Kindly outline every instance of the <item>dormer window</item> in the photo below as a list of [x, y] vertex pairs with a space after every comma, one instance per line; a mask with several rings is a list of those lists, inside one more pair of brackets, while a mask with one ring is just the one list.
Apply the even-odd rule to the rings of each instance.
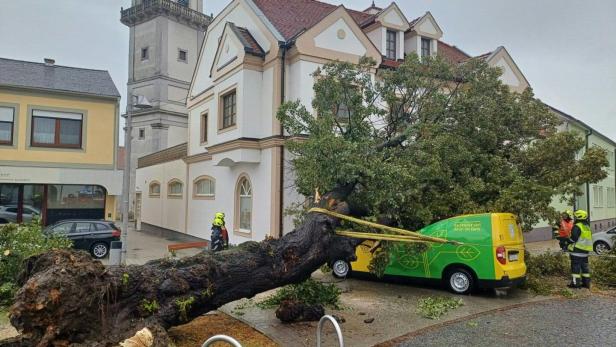
[[430, 45], [431, 47], [431, 40], [427, 38], [422, 38], [421, 41], [421, 57], [429, 57], [431, 54]]
[[397, 41], [396, 36], [397, 38], [397, 34], [396, 32], [391, 30], [387, 30], [386, 35], [386, 57], [389, 59], [394, 59], [394, 61], [397, 57], [396, 51]]

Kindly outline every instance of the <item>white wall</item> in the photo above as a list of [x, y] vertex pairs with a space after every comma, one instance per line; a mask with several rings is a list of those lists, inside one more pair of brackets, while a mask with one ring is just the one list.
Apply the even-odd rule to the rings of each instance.
[[271, 44], [266, 38], [266, 33], [261, 31], [257, 24], [240, 2], [235, 2], [227, 15], [222, 20], [216, 21], [209, 26], [206, 36], [203, 49], [205, 53], [201, 59], [200, 67], [196, 67], [198, 72], [193, 83], [192, 96], [196, 95], [208, 88], [212, 83], [210, 76], [210, 69], [213, 63], [215, 53], [226, 22], [232, 22], [239, 26], [247, 28], [265, 52], [269, 51]]
[[314, 97], [314, 92], [313, 88], [315, 79], [312, 75], [322, 64], [305, 61], [300, 60], [292, 64], [290, 64], [287, 70], [286, 83], [286, 101], [292, 101], [299, 100], [307, 109], [309, 112], [313, 112], [312, 101]]
[[383, 37], [383, 33], [385, 29], [383, 27], [379, 27], [367, 33], [366, 33], [368, 37], [379, 51], [383, 56], [385, 51]]
[[[210, 239], [211, 225], [215, 212], [223, 212], [226, 216], [226, 222], [231, 244], [237, 244], [247, 241], [261, 241], [272, 231], [271, 211], [272, 207], [271, 190], [272, 186], [271, 171], [272, 149], [263, 149], [261, 153], [261, 162], [257, 164], [239, 164], [232, 167], [215, 166], [215, 161], [206, 161], [195, 163], [189, 165], [189, 179], [191, 186], [195, 178], [204, 175], [212, 176], [216, 181], [214, 199], [208, 200], [193, 199], [190, 195], [188, 215], [188, 233], [201, 238]], [[252, 184], [253, 198], [252, 225], [252, 235], [248, 237], [235, 233], [235, 213], [236, 185], [241, 174], [247, 174]]]
[[[167, 54], [167, 65], [168, 75], [174, 78], [189, 82], [191, 81], [199, 52], [199, 34], [197, 30], [191, 28], [173, 21], [169, 21], [167, 29], [168, 42], [174, 42], [174, 44], [169, 46]], [[180, 49], [186, 50], [188, 61], [184, 62], [178, 61], [178, 50]], [[187, 91], [186, 91], [183, 97], [185, 98]]]
[[411, 34], [410, 35], [406, 35], [405, 39], [405, 43], [404, 50], [405, 54], [415, 53], [419, 55], [420, 53], [420, 43], [421, 37], [417, 35]]
[[[136, 171], [136, 177], [135, 188], [137, 192], [141, 192], [142, 200], [141, 221], [145, 223], [180, 232], [186, 232], [185, 227], [185, 205], [188, 194], [192, 194], [191, 185], [186, 183], [186, 165], [182, 159], [138, 169]], [[183, 184], [182, 198], [171, 198], [167, 196], [168, 189], [167, 184], [171, 179], [179, 179]], [[160, 197], [151, 197], [149, 194], [149, 186], [152, 181], [158, 181], [161, 185]]]
[[[355, 35], [351, 29], [341, 17], [334, 23], [314, 38], [315, 46], [318, 47], [357, 55], [362, 56], [366, 54], [366, 49], [363, 44]], [[339, 31], [345, 35], [342, 38], [338, 36]]]

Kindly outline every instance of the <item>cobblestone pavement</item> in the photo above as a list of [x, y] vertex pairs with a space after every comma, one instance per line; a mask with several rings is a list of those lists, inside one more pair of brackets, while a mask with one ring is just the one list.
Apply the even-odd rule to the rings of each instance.
[[616, 321], [614, 317], [616, 310], [616, 298], [594, 295], [576, 299], [558, 299], [531, 304], [520, 307], [458, 321], [452, 324], [447, 324], [417, 332], [405, 342], [398, 345], [402, 347], [419, 346], [494, 346], [498, 345], [517, 346], [616, 346]]

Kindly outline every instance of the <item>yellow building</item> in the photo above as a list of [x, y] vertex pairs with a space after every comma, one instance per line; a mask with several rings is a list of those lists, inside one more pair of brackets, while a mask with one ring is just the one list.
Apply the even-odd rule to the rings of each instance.
[[0, 58], [0, 223], [27, 221], [39, 216], [46, 225], [63, 219], [76, 218], [99, 219], [115, 219], [116, 204], [120, 201], [122, 182], [122, 172], [117, 169], [117, 159], [119, 108], [120, 95], [107, 71], [60, 66], [50, 59], [45, 59], [45, 64]]

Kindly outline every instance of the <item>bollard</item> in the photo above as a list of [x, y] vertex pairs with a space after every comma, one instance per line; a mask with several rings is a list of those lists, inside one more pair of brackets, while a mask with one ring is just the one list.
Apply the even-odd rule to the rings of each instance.
[[109, 257], [109, 265], [120, 265], [121, 261], [122, 242], [120, 241], [112, 241], [111, 243]]

